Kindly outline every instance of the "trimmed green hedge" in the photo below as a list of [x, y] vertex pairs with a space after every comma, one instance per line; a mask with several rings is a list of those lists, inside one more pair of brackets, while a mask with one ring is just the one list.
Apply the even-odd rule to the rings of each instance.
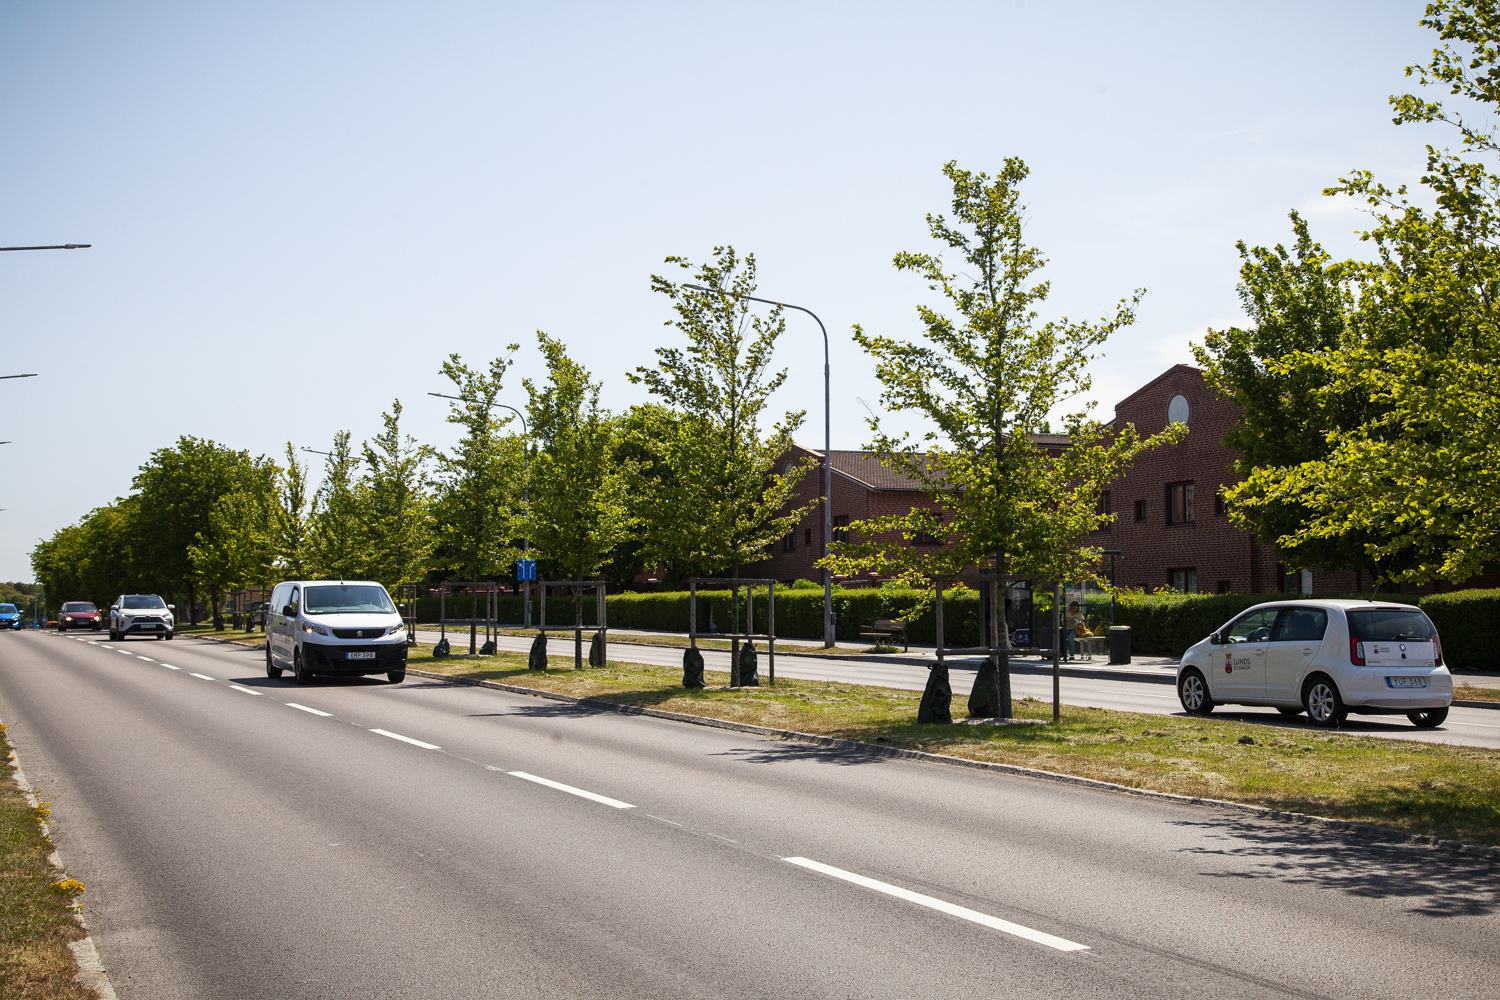
[[1500, 634], [1500, 589], [1458, 591], [1424, 596], [1417, 602], [1436, 626], [1441, 640], [1444, 662], [1451, 667], [1455, 664], [1463, 668], [1481, 670], [1500, 670], [1500, 649], [1496, 649], [1496, 636]]
[[[1248, 607], [1285, 598], [1278, 594], [1124, 594], [1116, 599], [1115, 624], [1132, 627], [1132, 653], [1142, 656], [1177, 656]], [[1442, 638], [1445, 660], [1469, 669], [1500, 670], [1500, 651], [1492, 638], [1500, 633], [1500, 590], [1469, 590], [1423, 596], [1389, 595], [1381, 599], [1416, 604], [1430, 615]], [[879, 619], [896, 619], [922, 599], [918, 591], [884, 589], [834, 590], [835, 634], [840, 641], [858, 641], [860, 631]], [[611, 627], [680, 632], [687, 629], [688, 593], [682, 592], [612, 594], [608, 598], [608, 616]], [[779, 638], [815, 641], [822, 639], [823, 594], [821, 588], [777, 588], [776, 629]], [[980, 645], [979, 599], [977, 593], [945, 598], [945, 639], [952, 646]], [[703, 590], [698, 597], [699, 631], [727, 631], [730, 619], [730, 597], [725, 590]], [[908, 627], [911, 643], [930, 645], [935, 641], [934, 615], [930, 608]], [[564, 595], [549, 598], [549, 620], [555, 627], [568, 628], [573, 622], [572, 600]], [[500, 622], [513, 625], [522, 621], [522, 597], [508, 594], [500, 596]], [[418, 603], [419, 621], [434, 622], [438, 616], [438, 598], [421, 598]], [[1037, 626], [1051, 625], [1049, 595], [1037, 594]], [[765, 632], [767, 604], [763, 588], [755, 598], [756, 630]], [[448, 615], [462, 618], [470, 613], [467, 597], [449, 598]], [[1108, 620], [1108, 600], [1089, 600], [1088, 616]], [[584, 624], [596, 625], [593, 597], [584, 598]], [[539, 620], [539, 600], [533, 596], [534, 621]], [[1362, 599], [1369, 595], [1316, 595]]]

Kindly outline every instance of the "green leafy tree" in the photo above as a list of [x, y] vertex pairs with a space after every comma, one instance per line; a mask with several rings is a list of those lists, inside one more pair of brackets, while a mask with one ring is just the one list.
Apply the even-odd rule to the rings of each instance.
[[433, 541], [429, 499], [425, 491], [426, 472], [433, 450], [400, 431], [401, 404], [397, 399], [383, 416], [383, 431], [363, 446], [364, 475], [358, 490], [364, 506], [363, 519], [367, 534], [368, 574], [395, 593], [402, 585], [422, 580]]
[[675, 318], [667, 322], [687, 337], [686, 347], [658, 347], [655, 367], [639, 367], [627, 377], [644, 386], [674, 415], [673, 421], [658, 421], [660, 460], [668, 473], [655, 481], [643, 508], [646, 561], [705, 575], [727, 570], [737, 577], [744, 566], [765, 559], [770, 545], [795, 527], [809, 507], [791, 508], [794, 489], [811, 464], [776, 470], [776, 463], [789, 449], [804, 413], [788, 412], [764, 434], [760, 422], [770, 395], [783, 384], [787, 372], [770, 370], [774, 345], [786, 327], [779, 306], [764, 317], [753, 314], [747, 297], [756, 291], [756, 263], [752, 254], [741, 260], [731, 246], [715, 248], [713, 262], [695, 266], [682, 256], [665, 260], [688, 272], [704, 292], [653, 274], [652, 289], [672, 300]]
[[324, 477], [314, 498], [311, 519], [312, 574], [324, 578], [363, 578], [368, 557], [367, 536], [363, 520], [363, 500], [356, 476], [359, 459], [352, 453], [349, 431], [340, 431], [335, 435], [332, 450], [325, 459]]
[[[1245, 480], [1227, 494], [1232, 519], [1276, 544], [1292, 566], [1351, 565], [1369, 569], [1374, 581], [1463, 580], [1500, 555], [1499, 493], [1500, 441], [1496, 441], [1496, 358], [1500, 353], [1496, 305], [1500, 300], [1500, 178], [1484, 160], [1498, 152], [1493, 128], [1476, 125], [1442, 104], [1409, 94], [1392, 98], [1397, 124], [1443, 122], [1454, 126], [1464, 148], [1460, 154], [1427, 146], [1428, 170], [1422, 179], [1435, 207], [1414, 203], [1405, 187], [1391, 190], [1361, 170], [1325, 192], [1364, 198], [1376, 223], [1362, 237], [1374, 246], [1374, 260], [1337, 266], [1347, 290], [1327, 333], [1294, 315], [1283, 348], [1261, 347], [1247, 366], [1210, 340], [1205, 346], [1222, 367], [1213, 373], [1223, 392], [1248, 401], [1247, 426], [1259, 419], [1285, 447], [1263, 449], [1245, 462]], [[1438, 85], [1492, 113], [1500, 106], [1500, 13], [1491, 2], [1430, 3], [1422, 24], [1437, 31], [1443, 43], [1427, 65], [1407, 68], [1424, 85]], [[1254, 398], [1244, 386], [1302, 386], [1301, 399]], [[1273, 412], [1276, 405], [1303, 413], [1278, 429]]]
[[277, 470], [272, 462], [262, 460], [239, 487], [219, 499], [210, 514], [210, 527], [189, 549], [198, 584], [209, 597], [215, 629], [223, 630], [222, 598], [227, 590], [255, 587], [269, 589], [275, 575], [275, 553], [274, 542]]
[[220, 499], [241, 486], [253, 473], [253, 461], [248, 452], [229, 449], [210, 440], [183, 435], [174, 447], [156, 450], [132, 480], [137, 494], [136, 526], [141, 543], [138, 552], [139, 580], [152, 582], [173, 594], [187, 594], [190, 622], [196, 625], [198, 599], [201, 592], [190, 548], [212, 534], [211, 515]]
[[[531, 541], [536, 556], [555, 561], [569, 580], [593, 579], [619, 545], [628, 538], [634, 522], [628, 488], [629, 467], [619, 461], [620, 428], [599, 403], [600, 386], [581, 365], [569, 357], [562, 343], [538, 330], [538, 342], [548, 369], [548, 382], [541, 384], [523, 380], [529, 399], [530, 427], [537, 449], [531, 463], [529, 511], [520, 528]], [[582, 624], [579, 592], [575, 592], [575, 622]]]
[[[453, 450], [436, 455], [433, 514], [436, 525], [436, 545], [432, 560], [435, 566], [454, 572], [462, 579], [483, 580], [502, 573], [518, 551], [511, 542], [520, 535], [515, 526], [520, 514], [525, 444], [519, 437], [502, 432], [514, 417], [496, 417], [492, 408], [504, 387], [504, 375], [512, 362], [509, 356], [492, 360], [486, 371], [473, 371], [455, 353], [442, 365], [442, 373], [452, 381], [462, 401], [451, 402], [448, 420], [464, 430]], [[507, 349], [513, 353], [519, 346], [512, 344]]]
[[[973, 567], [1002, 580], [1016, 576], [1046, 581], [1096, 577], [1097, 552], [1077, 541], [1113, 518], [1100, 510], [1100, 494], [1141, 450], [1181, 439], [1186, 429], [1179, 424], [1144, 441], [1131, 424], [1109, 430], [1088, 417], [1089, 403], [1065, 418], [1072, 445], [1053, 457], [1033, 441], [1054, 408], [1090, 390], [1086, 367], [1111, 333], [1133, 322], [1140, 291], [1098, 322], [1038, 321], [1038, 309], [1050, 292], [1050, 283], [1033, 279], [1046, 260], [1023, 240], [1019, 185], [1030, 173], [1022, 160], [1009, 157], [996, 179], [947, 163], [943, 172], [953, 185], [953, 223], [940, 214], [926, 217], [932, 237], [962, 261], [952, 270], [940, 254], [900, 253], [893, 259], [897, 269], [918, 274], [946, 298], [955, 316], [923, 304], [916, 308], [926, 337], [919, 342], [873, 335], [856, 326], [854, 339], [874, 357], [886, 408], [921, 415], [930, 427], [919, 439], [885, 434], [872, 418], [873, 444], [883, 464], [912, 478], [931, 496], [936, 506], [853, 523], [853, 536], [822, 561], [836, 572], [851, 574], [870, 569], [924, 589]], [[1003, 651], [985, 665], [975, 685], [985, 695], [970, 705], [975, 715], [1011, 714], [1007, 632], [996, 614], [989, 641]], [[941, 540], [942, 547], [912, 545], [923, 535]]]
[[286, 466], [278, 470], [276, 506], [273, 513], [274, 545], [278, 575], [288, 579], [305, 579], [310, 575], [311, 515], [307, 490], [306, 465], [300, 461], [292, 442], [286, 442]]

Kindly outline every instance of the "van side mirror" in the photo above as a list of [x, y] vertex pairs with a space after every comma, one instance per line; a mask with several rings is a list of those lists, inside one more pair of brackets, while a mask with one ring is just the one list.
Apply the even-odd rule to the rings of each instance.
[[111, 605], [109, 609], [112, 613], [113, 612], [118, 610], [118, 605]]
[[1224, 639], [1223, 634], [1219, 632], [1214, 632], [1209, 638], [1211, 644], [1220, 645], [1224, 643]]
[[282, 610], [282, 615], [288, 617], [295, 617], [296, 613], [296, 609], [294, 605], [288, 604]]
[[174, 611], [176, 610], [175, 604], [168, 604], [166, 609]]

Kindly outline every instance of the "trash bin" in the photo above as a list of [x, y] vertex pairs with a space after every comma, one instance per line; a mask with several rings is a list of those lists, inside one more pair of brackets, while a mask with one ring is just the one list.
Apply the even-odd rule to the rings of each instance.
[[1109, 654], [1109, 664], [1114, 665], [1129, 665], [1131, 661], [1131, 630], [1129, 626], [1110, 626], [1107, 631]]

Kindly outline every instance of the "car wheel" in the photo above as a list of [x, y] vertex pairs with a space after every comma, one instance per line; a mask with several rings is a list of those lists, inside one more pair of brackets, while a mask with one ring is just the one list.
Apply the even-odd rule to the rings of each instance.
[[1204, 716], [1209, 715], [1215, 707], [1204, 678], [1197, 670], [1190, 669], [1183, 672], [1178, 682], [1179, 699], [1185, 710], [1190, 714]]
[[387, 674], [389, 683], [394, 684], [399, 684], [403, 682], [405, 677], [405, 669], [390, 671]]
[[59, 624], [58, 629], [59, 632], [63, 632], [67, 631], [67, 626], [63, 624]]
[[101, 631], [101, 624], [96, 623], [91, 626], [92, 631]]
[[293, 671], [295, 682], [299, 685], [307, 685], [311, 683], [313, 675], [311, 671], [307, 669], [299, 650], [294, 650]]
[[1282, 715], [1289, 718], [1293, 718], [1302, 714], [1303, 709], [1299, 707], [1278, 707], [1278, 712]]
[[1310, 679], [1304, 690], [1304, 706], [1311, 722], [1315, 725], [1326, 728], [1334, 728], [1342, 724], [1348, 714], [1335, 684], [1326, 676], [1318, 676]]
[[1443, 708], [1429, 709], [1408, 713], [1407, 717], [1414, 725], [1420, 728], [1433, 728], [1441, 724], [1446, 718], [1449, 712], [1449, 708]]
[[272, 658], [271, 649], [267, 645], [266, 652], [266, 673], [268, 677], [273, 679], [281, 677], [283, 673], [283, 669], [275, 666]]

